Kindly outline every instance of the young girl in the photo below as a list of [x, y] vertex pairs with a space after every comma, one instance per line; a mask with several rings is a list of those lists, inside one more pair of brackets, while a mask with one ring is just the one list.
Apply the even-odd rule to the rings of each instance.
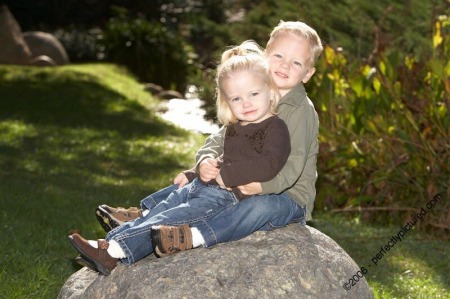
[[[290, 153], [290, 145], [289, 132], [284, 122], [276, 116], [278, 103], [280, 98], [278, 89], [269, 70], [267, 61], [258, 46], [252, 42], [245, 42], [240, 46], [235, 47], [224, 52], [221, 63], [218, 68], [216, 77], [217, 93], [217, 113], [219, 121], [226, 127], [224, 142], [223, 155], [217, 159], [219, 172], [212, 181], [202, 182], [194, 171], [185, 171], [185, 177], [191, 182], [183, 187], [174, 191], [164, 200], [148, 211], [146, 215], [117, 227], [108, 233], [105, 240], [88, 241], [76, 233], [68, 237], [81, 256], [77, 260], [105, 275], [109, 275], [119, 259], [126, 264], [134, 263], [155, 251], [159, 255], [170, 254], [202, 245], [205, 241], [196, 227], [205, 219], [212, 217], [220, 211], [236, 204], [246, 197], [235, 187], [257, 181], [262, 182], [271, 180], [283, 167]], [[180, 225], [174, 230], [166, 231], [160, 228], [168, 225]]]

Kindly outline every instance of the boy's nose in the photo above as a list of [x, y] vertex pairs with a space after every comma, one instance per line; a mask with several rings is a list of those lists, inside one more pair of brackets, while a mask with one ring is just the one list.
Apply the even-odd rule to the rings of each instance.
[[289, 67], [288, 63], [284, 61], [283, 60], [280, 64], [280, 66], [286, 69], [290, 68]]

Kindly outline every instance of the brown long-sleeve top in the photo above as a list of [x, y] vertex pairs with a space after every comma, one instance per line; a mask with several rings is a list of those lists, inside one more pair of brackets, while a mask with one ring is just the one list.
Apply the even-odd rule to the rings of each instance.
[[[274, 178], [283, 167], [287, 160], [291, 150], [289, 132], [287, 127], [283, 120], [276, 116], [273, 116], [261, 122], [249, 124], [243, 126], [240, 122], [227, 126], [225, 134], [223, 154], [219, 160], [220, 175], [226, 187], [231, 187], [237, 198], [241, 200], [245, 197], [236, 186], [244, 185], [253, 182], [265, 182]], [[192, 170], [184, 172], [190, 182], [199, 175]], [[212, 184], [218, 184], [214, 181], [206, 182]]]

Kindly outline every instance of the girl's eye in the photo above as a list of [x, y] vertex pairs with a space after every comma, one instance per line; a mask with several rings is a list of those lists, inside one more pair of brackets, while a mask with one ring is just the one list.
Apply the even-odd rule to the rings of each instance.
[[250, 94], [252, 95], [250, 96], [254, 97], [258, 95], [260, 93], [256, 92], [254, 92]]
[[274, 54], [274, 57], [279, 58], [283, 57], [279, 54]]
[[231, 102], [234, 102], [239, 101], [240, 98], [237, 97], [235, 98], [230, 99]]
[[301, 63], [297, 61], [294, 61], [294, 64], [297, 66], [301, 66]]

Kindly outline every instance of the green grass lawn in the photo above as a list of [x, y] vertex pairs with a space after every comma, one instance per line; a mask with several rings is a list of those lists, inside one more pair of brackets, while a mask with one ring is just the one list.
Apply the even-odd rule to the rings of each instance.
[[[450, 242], [447, 236], [437, 233], [426, 233], [414, 230], [407, 232], [402, 241], [393, 242], [389, 243], [393, 236], [398, 234], [402, 225], [396, 226], [392, 225], [386, 226], [360, 223], [358, 215], [346, 216], [321, 212], [316, 213], [315, 218], [311, 225], [333, 238], [355, 261], [359, 267], [364, 267], [367, 271], [366, 278], [374, 293], [376, 298], [450, 298]], [[388, 244], [394, 245], [388, 250], [380, 254], [381, 248]]]
[[[112, 65], [95, 64], [45, 68], [0, 66], [0, 223], [2, 230], [0, 241], [0, 297], [11, 298], [55, 298], [66, 279], [81, 267], [73, 263], [76, 253], [66, 238], [72, 231], [80, 231], [86, 238], [103, 238], [104, 234], [94, 215], [95, 206], [104, 203], [123, 206], [137, 205], [140, 199], [162, 187], [167, 186], [178, 172], [192, 165], [195, 151], [203, 144], [203, 136], [187, 133], [164, 122], [152, 112], [158, 104], [137, 82], [122, 69]], [[378, 298], [449, 298], [449, 241], [437, 236], [413, 232], [376, 265], [371, 267], [366, 277]], [[335, 239], [355, 260], [360, 266], [368, 265], [372, 258], [399, 228], [363, 224], [327, 213], [318, 213], [312, 225]]]
[[0, 67], [0, 221], [2, 229], [0, 267], [0, 294], [7, 294], [6, 298], [55, 298], [66, 279], [80, 267], [71, 262], [76, 255], [67, 238], [70, 232], [76, 230], [91, 238], [105, 237], [94, 216], [95, 206], [104, 203], [124, 206], [137, 205], [143, 197], [169, 184], [174, 176], [181, 170], [191, 166], [194, 161], [194, 154], [203, 141], [203, 137], [179, 130], [156, 117], [151, 111], [158, 103], [122, 70], [111, 65], [85, 65], [54, 68]]

